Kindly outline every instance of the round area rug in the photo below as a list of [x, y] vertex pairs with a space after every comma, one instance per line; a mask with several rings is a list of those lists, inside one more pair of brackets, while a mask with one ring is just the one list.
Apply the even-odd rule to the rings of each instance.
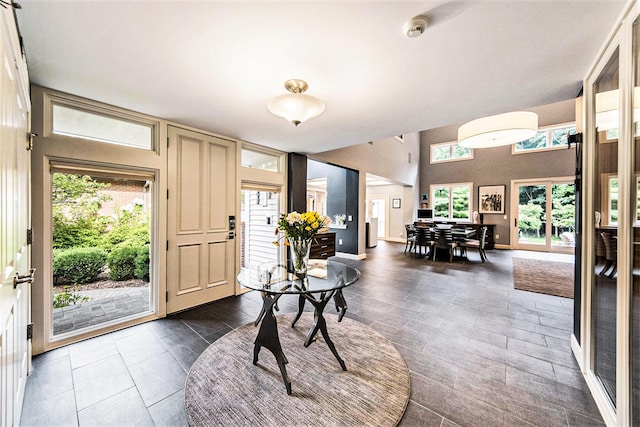
[[401, 355], [391, 342], [368, 326], [348, 318], [338, 324], [336, 315], [326, 314], [328, 332], [347, 368], [344, 372], [321, 336], [306, 349], [303, 344], [313, 321], [313, 313], [305, 312], [294, 328], [290, 327], [294, 314], [277, 316], [278, 330], [284, 354], [288, 360], [286, 367], [292, 386], [292, 394], [288, 396], [275, 358], [269, 350], [263, 347], [260, 352], [257, 366], [252, 364], [254, 343], [258, 330], [252, 323], [233, 330], [210, 345], [194, 363], [187, 377], [185, 388], [185, 408], [190, 426], [227, 426], [250, 425], [273, 426], [348, 426], [359, 425], [396, 426], [403, 415], [410, 396], [410, 381], [408, 369]]

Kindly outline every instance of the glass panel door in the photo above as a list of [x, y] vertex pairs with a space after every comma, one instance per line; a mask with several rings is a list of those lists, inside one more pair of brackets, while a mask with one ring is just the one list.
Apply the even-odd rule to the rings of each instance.
[[520, 184], [516, 186], [516, 194], [518, 195], [517, 240], [518, 247], [524, 249], [543, 250], [547, 248], [547, 185], [529, 184]]
[[151, 227], [153, 191], [153, 176], [135, 176], [136, 172], [128, 176], [120, 171], [98, 171], [85, 170], [80, 173], [53, 168], [52, 177], [51, 202], [53, 261], [52, 299], [51, 304], [54, 337], [58, 338], [75, 335], [108, 324], [114, 324], [152, 312], [150, 278], [151, 252]]
[[572, 252], [575, 247], [575, 185], [572, 181], [565, 183], [557, 183], [551, 184], [551, 224], [552, 232], [549, 236], [552, 251], [565, 251]]
[[593, 248], [595, 261], [593, 270], [592, 303], [592, 340], [593, 344], [591, 368], [614, 406], [616, 406], [616, 352], [617, 260], [618, 200], [618, 146], [619, 112], [619, 53], [617, 49], [607, 62], [593, 86], [595, 106], [595, 133], [594, 208], [595, 227], [594, 231]]
[[513, 192], [518, 195], [517, 201], [518, 205], [512, 209], [517, 210], [517, 217], [514, 244], [514, 248], [540, 251], [573, 252], [575, 247], [575, 185], [569, 179], [538, 182], [515, 183]]
[[284, 246], [277, 247], [274, 243], [279, 237], [275, 234], [279, 217], [280, 203], [280, 192], [278, 188], [260, 188], [243, 186], [241, 193], [241, 208], [238, 234], [241, 240], [240, 245], [240, 255], [241, 269], [248, 268], [252, 265], [273, 263], [280, 264], [282, 259]]

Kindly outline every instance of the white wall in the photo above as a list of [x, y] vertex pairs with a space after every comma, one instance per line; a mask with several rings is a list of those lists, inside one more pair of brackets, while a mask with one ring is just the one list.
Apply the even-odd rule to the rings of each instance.
[[[389, 185], [387, 186], [377, 186], [367, 187], [367, 200], [376, 195], [387, 195], [389, 202], [388, 216], [387, 221], [389, 225], [387, 240], [405, 242], [405, 236], [404, 223], [413, 222], [413, 188], [397, 185]], [[401, 206], [398, 210], [391, 207], [393, 199], [401, 199]]]

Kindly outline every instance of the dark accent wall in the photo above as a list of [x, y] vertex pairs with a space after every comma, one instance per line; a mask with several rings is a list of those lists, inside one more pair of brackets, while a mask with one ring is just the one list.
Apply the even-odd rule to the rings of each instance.
[[[347, 229], [332, 229], [336, 234], [336, 251], [345, 253], [354, 254], [358, 254], [358, 191], [359, 173], [353, 170], [311, 160], [307, 162], [307, 179], [327, 178], [327, 215], [334, 219], [334, 215], [345, 214], [347, 217]], [[340, 239], [342, 239], [342, 245], [338, 244]], [[348, 221], [349, 215], [352, 220]]]
[[306, 185], [307, 177], [307, 156], [296, 153], [288, 153], [288, 172], [287, 177], [288, 198], [287, 211], [291, 212], [295, 211], [300, 212], [306, 212], [306, 193], [307, 189]]

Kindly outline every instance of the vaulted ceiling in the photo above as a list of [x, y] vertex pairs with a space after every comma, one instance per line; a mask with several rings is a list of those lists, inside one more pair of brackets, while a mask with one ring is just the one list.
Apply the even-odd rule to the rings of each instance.
[[[144, 1], [21, 0], [22, 9], [17, 11], [32, 83], [283, 150], [312, 153], [463, 122], [483, 116], [538, 106], [575, 97], [588, 70], [623, 7], [623, 0], [383, 1], [214, 1], [166, 0]], [[285, 93], [284, 82], [292, 78], [305, 79], [309, 85], [308, 93], [325, 101], [325, 113], [296, 127], [266, 110], [270, 97]], [[426, 15], [431, 23], [422, 36], [410, 39], [403, 33], [403, 25], [415, 15]]]

